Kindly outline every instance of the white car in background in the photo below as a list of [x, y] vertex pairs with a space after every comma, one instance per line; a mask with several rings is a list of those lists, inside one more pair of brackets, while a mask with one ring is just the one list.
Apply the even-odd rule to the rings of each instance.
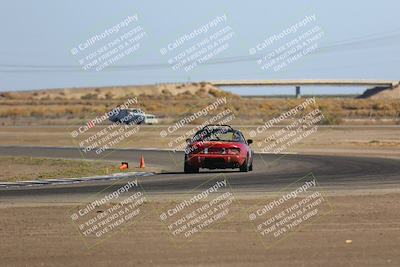
[[151, 114], [145, 114], [145, 118], [144, 123], [147, 124], [151, 125], [153, 124], [157, 124], [159, 123], [158, 119], [155, 115]]

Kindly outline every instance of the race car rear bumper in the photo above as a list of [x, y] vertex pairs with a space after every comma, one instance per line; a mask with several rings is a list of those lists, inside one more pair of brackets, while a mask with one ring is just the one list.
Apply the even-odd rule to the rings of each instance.
[[233, 168], [237, 168], [241, 166], [247, 158], [239, 155], [222, 155], [218, 154], [214, 155], [198, 154], [187, 155], [187, 162], [192, 166], [197, 168], [218, 169]]

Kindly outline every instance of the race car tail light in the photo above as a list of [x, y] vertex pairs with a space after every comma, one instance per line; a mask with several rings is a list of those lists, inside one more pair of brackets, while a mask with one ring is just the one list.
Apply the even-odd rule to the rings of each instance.
[[185, 152], [187, 153], [185, 154], [196, 154], [201, 153], [201, 149], [198, 149], [200, 148], [194, 145], [189, 147], [188, 147]]
[[240, 148], [225, 148], [211, 147], [207, 147], [205, 148], [199, 148], [192, 152], [194, 154], [214, 154], [231, 155], [239, 155], [240, 153]]
[[224, 151], [226, 151], [226, 154], [232, 155], [236, 155], [240, 154], [240, 149], [238, 148], [228, 148]]
[[207, 154], [208, 153], [208, 149], [206, 148], [198, 148], [195, 152], [195, 154]]

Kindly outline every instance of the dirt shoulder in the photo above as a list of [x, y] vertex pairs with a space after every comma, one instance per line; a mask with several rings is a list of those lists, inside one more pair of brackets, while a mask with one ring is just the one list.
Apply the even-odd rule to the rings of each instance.
[[269, 201], [265, 198], [249, 199], [242, 199], [232, 212], [237, 215], [235, 220], [222, 221], [217, 225], [203, 231], [189, 242], [179, 241], [177, 246], [151, 206], [160, 207], [176, 202], [154, 200], [144, 205], [148, 212], [141, 218], [92, 249], [86, 248], [80, 235], [70, 221], [69, 211], [73, 206], [69, 204], [57, 204], [45, 203], [36, 207], [29, 204], [14, 206], [10, 203], [0, 203], [0, 233], [4, 242], [0, 242], [0, 250], [2, 257], [2, 263], [6, 266], [81, 266], [86, 265], [107, 266], [111, 264], [125, 266], [149, 265], [164, 266], [327, 266], [400, 266], [400, 256], [398, 249], [400, 238], [400, 193], [380, 194], [371, 194], [352, 196], [327, 196], [326, 200], [333, 206], [333, 212], [323, 213], [318, 220], [292, 232], [285, 239], [273, 244], [269, 249], [265, 248], [245, 215], [250, 206]]

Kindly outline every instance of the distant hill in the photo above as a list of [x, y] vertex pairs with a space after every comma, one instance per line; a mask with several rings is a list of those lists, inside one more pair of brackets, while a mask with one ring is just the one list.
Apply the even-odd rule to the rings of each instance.
[[400, 85], [391, 88], [383, 87], [376, 87], [369, 89], [368, 89], [361, 95], [357, 97], [363, 99], [367, 98], [376, 99], [400, 99]]
[[207, 97], [217, 97], [223, 95], [235, 95], [224, 91], [208, 83], [201, 82], [199, 83], [171, 84], [141, 85], [135, 86], [123, 86], [101, 87], [77, 88], [53, 89], [13, 92], [8, 92], [0, 93], [0, 98], [13, 99], [48, 100], [69, 100], [110, 99], [121, 99], [132, 96], [170, 96], [191, 95], [195, 95]]

